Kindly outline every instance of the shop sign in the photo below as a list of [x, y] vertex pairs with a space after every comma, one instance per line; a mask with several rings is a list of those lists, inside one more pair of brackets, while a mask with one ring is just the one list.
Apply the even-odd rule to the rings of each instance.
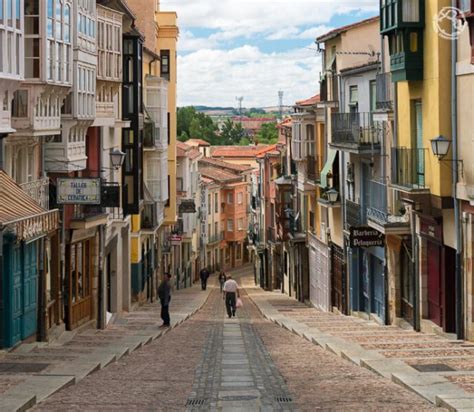
[[182, 236], [174, 234], [172, 234], [171, 236], [170, 234], [169, 241], [171, 246], [177, 246], [181, 245], [182, 240]]
[[350, 235], [349, 239], [351, 248], [362, 248], [379, 247], [383, 247], [385, 239], [383, 234], [372, 228], [368, 226], [364, 226], [362, 227], [354, 227], [350, 228]]
[[179, 206], [179, 212], [185, 214], [189, 214], [196, 213], [196, 206], [194, 200], [190, 199], [192, 200], [182, 200]]
[[100, 178], [59, 178], [57, 181], [57, 204], [69, 204], [92, 205], [99, 205], [101, 202], [101, 183]]

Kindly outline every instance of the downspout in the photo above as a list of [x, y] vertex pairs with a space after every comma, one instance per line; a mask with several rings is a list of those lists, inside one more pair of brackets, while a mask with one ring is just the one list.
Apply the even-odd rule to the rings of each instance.
[[[457, 196], [457, 186], [459, 174], [458, 153], [457, 107], [457, 78], [456, 74], [457, 58], [457, 39], [455, 36], [451, 42], [451, 101], [452, 125], [453, 163], [453, 188], [452, 186], [454, 205], [454, 214], [456, 237], [456, 250], [455, 273], [456, 307], [456, 333], [458, 339], [463, 339], [464, 335], [463, 320], [463, 285], [462, 262], [462, 234], [460, 224], [460, 205]], [[457, 19], [453, 19], [452, 24], [452, 33], [456, 33], [457, 29]], [[457, 8], [457, 0], [452, 0], [452, 7]]]

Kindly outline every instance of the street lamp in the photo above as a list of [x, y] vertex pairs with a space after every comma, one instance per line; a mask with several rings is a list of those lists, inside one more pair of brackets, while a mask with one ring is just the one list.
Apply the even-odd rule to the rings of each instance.
[[122, 166], [124, 162], [125, 158], [125, 153], [119, 150], [120, 149], [115, 149], [110, 153], [110, 157], [112, 165], [115, 170], [119, 170]]
[[337, 202], [339, 195], [338, 191], [333, 188], [329, 190], [326, 193], [327, 198], [330, 204], [334, 205]]
[[449, 151], [452, 142], [445, 137], [441, 135], [436, 138], [431, 140], [432, 150], [434, 155], [438, 157], [439, 161], [446, 157]]

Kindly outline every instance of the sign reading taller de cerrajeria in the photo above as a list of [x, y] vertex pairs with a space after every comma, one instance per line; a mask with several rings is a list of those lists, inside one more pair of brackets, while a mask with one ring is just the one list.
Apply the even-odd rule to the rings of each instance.
[[61, 178], [57, 180], [57, 204], [72, 204], [95, 205], [99, 205], [101, 202], [101, 183], [100, 178]]
[[385, 238], [383, 234], [372, 228], [368, 226], [361, 227], [354, 227], [350, 228], [350, 248], [362, 248], [379, 247], [383, 247]]

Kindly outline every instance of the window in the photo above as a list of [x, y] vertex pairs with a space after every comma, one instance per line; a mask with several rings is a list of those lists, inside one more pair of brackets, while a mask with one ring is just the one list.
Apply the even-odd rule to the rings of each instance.
[[416, 32], [411, 32], [409, 36], [410, 52], [415, 53], [418, 51], [418, 33]]
[[170, 51], [168, 50], [161, 50], [160, 55], [161, 60], [160, 61], [160, 71], [161, 77], [166, 78], [164, 79], [170, 80]]
[[229, 232], [233, 232], [234, 230], [234, 223], [232, 219], [228, 219], [227, 222], [227, 231]]
[[238, 221], [238, 229], [239, 231], [243, 231], [244, 229], [244, 220], [243, 218], [239, 218]]
[[420, 0], [403, 0], [402, 7], [402, 18], [403, 22], [418, 22], [420, 19], [420, 10], [419, 8], [420, 4]]
[[214, 196], [214, 209], [215, 213], [217, 213], [219, 209], [218, 200], [218, 193], [215, 193]]
[[208, 215], [211, 215], [212, 211], [211, 195], [210, 193], [208, 196]]
[[237, 202], [239, 205], [243, 203], [243, 193], [241, 192], [240, 191], [237, 195]]
[[376, 109], [377, 93], [376, 80], [372, 80], [371, 82], [370, 80], [370, 111], [375, 113]]
[[349, 97], [350, 105], [357, 105], [358, 103], [358, 86], [350, 86], [349, 93]]
[[12, 116], [19, 118], [24, 118], [28, 116], [28, 91], [24, 90], [17, 90], [14, 94], [12, 109]]
[[227, 202], [228, 204], [232, 204], [234, 201], [234, 197], [233, 193], [228, 193], [227, 196]]
[[241, 244], [237, 244], [236, 247], [236, 258], [237, 260], [241, 260], [242, 258], [242, 246]]
[[216, 237], [218, 236], [219, 232], [218, 222], [215, 222], [214, 225], [214, 233]]

